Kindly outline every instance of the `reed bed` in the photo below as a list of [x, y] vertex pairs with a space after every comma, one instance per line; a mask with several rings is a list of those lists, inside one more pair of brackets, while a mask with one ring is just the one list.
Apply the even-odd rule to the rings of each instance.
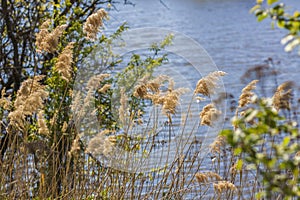
[[[59, 54], [53, 68], [49, 73], [52, 79], [44, 76], [34, 75], [23, 82], [17, 93], [10, 96], [4, 88], [0, 100], [1, 133], [0, 178], [0, 199], [7, 199], [253, 199], [257, 198], [257, 193], [263, 191], [265, 187], [261, 181], [261, 173], [240, 162], [244, 154], [237, 155], [221, 134], [208, 146], [204, 143], [205, 133], [210, 134], [204, 126], [211, 128], [216, 127], [221, 113], [218, 107], [218, 101], [227, 100], [228, 116], [237, 118], [246, 115], [247, 109], [255, 107], [255, 86], [264, 78], [260, 73], [258, 79], [250, 82], [242, 91], [238, 99], [229, 94], [217, 94], [220, 100], [200, 104], [196, 101], [213, 96], [220, 80], [226, 73], [219, 71], [213, 72], [200, 79], [193, 92], [183, 88], [177, 88], [174, 80], [166, 76], [152, 77], [146, 76], [139, 80], [132, 94], [128, 95], [123, 87], [120, 92], [118, 129], [107, 128], [95, 133], [86, 133], [77, 126], [78, 122], [84, 120], [89, 111], [90, 103], [97, 100], [92, 90], [96, 89], [101, 96], [109, 93], [112, 86], [108, 83], [104, 83], [111, 75], [101, 74], [92, 77], [87, 84], [84, 98], [78, 94], [73, 94], [72, 86], [74, 80], [75, 68], [72, 53], [75, 45], [72, 41]], [[273, 96], [271, 105], [289, 121], [297, 121], [298, 103], [293, 92], [293, 84], [287, 82], [278, 86]], [[36, 36], [37, 52], [51, 53], [59, 51], [58, 44], [66, 26], [62, 25], [49, 31], [49, 20], [42, 25]], [[89, 17], [83, 27], [87, 39], [94, 41], [107, 16], [106, 10], [101, 9]], [[132, 113], [129, 109], [133, 97], [148, 102], [151, 107], [146, 114], [139, 109]], [[178, 111], [181, 96], [191, 92], [191, 99], [186, 111], [181, 111], [179, 120]], [[274, 143], [282, 140], [280, 135], [265, 139]], [[153, 163], [143, 163], [143, 156], [153, 158]], [[262, 152], [267, 148], [263, 143], [258, 147]], [[198, 117], [190, 116], [196, 107]], [[237, 131], [237, 125], [224, 124]], [[97, 107], [94, 113], [100, 112]], [[134, 157], [123, 159], [129, 155]], [[279, 194], [278, 199], [284, 198]], [[166, 120], [161, 124], [161, 119]], [[124, 168], [126, 163], [129, 168]], [[162, 90], [163, 86], [168, 90]]]

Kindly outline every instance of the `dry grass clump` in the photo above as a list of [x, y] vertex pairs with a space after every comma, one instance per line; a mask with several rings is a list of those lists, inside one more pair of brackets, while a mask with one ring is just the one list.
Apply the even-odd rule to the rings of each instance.
[[44, 77], [45, 76], [36, 76], [33, 78], [31, 78], [23, 82], [20, 88], [17, 93], [16, 99], [14, 103], [14, 111], [10, 112], [8, 116], [8, 117], [10, 121], [10, 125], [23, 129], [25, 124], [25, 118], [26, 116], [30, 116], [35, 113], [37, 112], [44, 107], [43, 103], [44, 99], [48, 96], [48, 94], [45, 89], [45, 86], [41, 85], [40, 82]]
[[218, 87], [217, 82], [218, 80], [219, 82], [220, 77], [226, 75], [226, 73], [222, 71], [216, 71], [210, 73], [205, 77], [199, 80], [196, 86], [196, 88], [194, 92], [196, 94], [202, 94], [202, 95], [210, 97], [211, 95], [215, 93], [216, 88]]
[[282, 83], [284, 84], [279, 85], [275, 92], [275, 93], [272, 98], [273, 104], [273, 105], [277, 110], [281, 109], [285, 109], [290, 110], [290, 101], [292, 97], [292, 90], [291, 88], [293, 84], [293, 82], [289, 82], [290, 81], [286, 82]]
[[250, 82], [247, 86], [242, 89], [242, 93], [239, 98], [239, 106], [240, 108], [245, 106], [251, 102], [251, 98], [255, 95], [254, 94], [252, 91], [256, 88], [256, 83], [257, 85], [258, 80], [254, 80]]
[[91, 15], [87, 18], [87, 20], [84, 25], [83, 28], [84, 33], [87, 35], [86, 38], [91, 40], [95, 40], [98, 32], [99, 28], [103, 26], [103, 19], [108, 19], [108, 14], [103, 8], [101, 9], [100, 9], [95, 13]]
[[53, 53], [55, 52], [58, 45], [58, 41], [66, 27], [68, 26], [66, 25], [57, 26], [52, 32], [49, 32], [48, 30], [50, 25], [50, 21], [48, 20], [42, 24], [40, 28], [40, 30], [36, 35], [36, 41], [37, 51], [42, 52], [40, 51], [45, 51], [49, 53]]
[[214, 122], [215, 121], [217, 120], [221, 113], [221, 111], [217, 110], [217, 109], [213, 103], [209, 103], [211, 104], [206, 105], [200, 113], [200, 124], [203, 125], [212, 126]]
[[57, 64], [56, 62], [55, 67], [54, 69], [59, 73], [60, 73], [62, 78], [68, 82], [69, 82], [70, 79], [72, 74], [73, 53], [73, 51], [74, 43], [72, 42], [68, 44], [62, 52], [63, 53], [59, 54]]

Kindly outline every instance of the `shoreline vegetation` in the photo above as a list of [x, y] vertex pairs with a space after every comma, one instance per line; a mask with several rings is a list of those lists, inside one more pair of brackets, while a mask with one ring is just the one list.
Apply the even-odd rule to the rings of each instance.
[[[93, 5], [87, 5], [80, 1], [45, 2], [32, 5], [22, 1], [17, 1], [12, 5], [4, 0], [1, 8], [9, 10], [14, 6], [19, 9], [18, 19], [32, 26], [30, 39], [17, 39], [10, 25], [11, 19], [3, 16], [6, 24], [2, 32], [12, 44], [10, 48], [2, 48], [7, 54], [6, 60], [14, 69], [1, 79], [0, 118], [0, 199], [189, 199], [298, 199], [300, 195], [299, 178], [300, 152], [298, 116], [299, 110], [299, 99], [295, 83], [288, 81], [278, 84], [273, 59], [269, 58], [267, 64], [256, 66], [248, 70], [242, 78], [246, 84], [238, 98], [231, 94], [217, 93], [222, 77], [231, 72], [214, 71], [199, 79], [193, 91], [180, 87], [176, 87], [176, 80], [164, 75], [153, 76], [155, 69], [168, 62], [164, 48], [172, 44], [173, 35], [167, 35], [164, 40], [150, 46], [147, 55], [132, 54], [129, 61], [121, 72], [112, 73], [115, 67], [122, 63], [122, 58], [112, 53], [111, 46], [128, 28], [125, 23], [109, 36], [100, 33], [105, 23], [109, 23], [109, 9], [115, 5], [110, 4], [104, 9], [106, 2], [95, 0]], [[81, 92], [74, 93], [75, 79], [78, 68], [93, 67], [93, 63], [83, 63], [84, 59], [96, 48], [101, 49], [101, 60], [95, 65], [100, 71], [86, 71], [93, 74], [81, 87]], [[267, 14], [262, 11], [262, 1], [257, 1], [258, 6], [252, 9], [261, 20], [274, 13], [280, 15], [281, 5]], [[223, 130], [207, 147], [202, 139], [203, 135], [218, 127]], [[269, 97], [265, 91], [264, 79], [274, 80], [276, 87], [274, 93]], [[186, 111], [179, 110], [181, 97], [190, 93], [191, 99]], [[219, 102], [226, 103], [228, 116], [233, 116], [222, 124], [222, 107]], [[25, 45], [23, 55], [17, 55], [20, 45]], [[30, 20], [24, 6], [34, 17]], [[192, 116], [193, 108], [197, 108], [197, 116]], [[288, 50], [295, 47], [287, 41]], [[17, 66], [27, 65], [20, 72]], [[13, 79], [20, 84], [8, 84]], [[273, 5], [276, 1], [268, 1], [269, 6]], [[175, 148], [171, 143], [178, 139]], [[89, 117], [92, 113], [95, 117], [96, 121]], [[214, 94], [218, 99], [210, 100]], [[15, 58], [9, 51], [15, 51]], [[298, 40], [293, 34], [293, 41]], [[162, 126], [160, 119], [164, 119]], [[142, 163], [148, 159], [149, 163]]]

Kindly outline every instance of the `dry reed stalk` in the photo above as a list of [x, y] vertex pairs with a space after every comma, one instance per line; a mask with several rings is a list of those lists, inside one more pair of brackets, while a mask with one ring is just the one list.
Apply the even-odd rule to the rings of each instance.
[[121, 96], [120, 101], [120, 106], [118, 112], [119, 110], [119, 119], [122, 125], [125, 126], [127, 125], [127, 123], [129, 116], [127, 112], [128, 112], [127, 108], [127, 104], [128, 98], [125, 92], [125, 88], [122, 87], [120, 91]]

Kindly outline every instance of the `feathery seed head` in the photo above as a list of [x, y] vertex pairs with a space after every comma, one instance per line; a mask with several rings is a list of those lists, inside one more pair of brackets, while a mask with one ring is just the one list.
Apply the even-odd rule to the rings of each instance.
[[216, 89], [218, 85], [217, 86], [217, 81], [219, 81], [220, 77], [226, 75], [226, 73], [222, 71], [216, 71], [210, 73], [206, 76], [199, 80], [196, 86], [196, 88], [194, 92], [196, 94], [202, 94], [202, 95], [210, 97], [213, 93], [214, 94]]
[[212, 153], [216, 153], [220, 154], [221, 152], [221, 148], [225, 146], [226, 144], [226, 138], [224, 136], [218, 135], [217, 137], [211, 145], [210, 143], [210, 148]]
[[88, 36], [85, 37], [90, 40], [95, 40], [98, 32], [99, 28], [103, 26], [103, 19], [108, 19], [108, 13], [102, 8], [95, 13], [91, 15], [87, 18], [87, 20], [84, 25], [83, 28], [84, 33]]
[[68, 82], [70, 79], [72, 75], [72, 71], [73, 55], [73, 51], [74, 43], [72, 42], [70, 42], [58, 57], [58, 60], [56, 64], [55, 65], [55, 70], [60, 73], [62, 78]]
[[20, 88], [17, 93], [16, 99], [14, 103], [15, 110], [14, 111], [9, 113], [8, 117], [10, 120], [10, 125], [17, 127], [22, 129], [24, 127], [25, 119], [26, 116], [29, 116], [37, 112], [43, 108], [44, 107], [43, 103], [44, 99], [48, 96], [48, 94], [45, 90], [45, 86], [41, 85], [39, 81], [41, 81], [42, 80], [44, 76], [35, 76], [34, 78], [30, 78], [23, 82], [22, 83]]
[[62, 35], [64, 30], [66, 29], [67, 25], [62, 25], [57, 27], [51, 32], [48, 31], [49, 25], [50, 25], [50, 21], [48, 20], [41, 25], [41, 29], [40, 32], [36, 34], [36, 44], [38, 52], [45, 51], [49, 53], [53, 53], [55, 52], [58, 45], [58, 41], [61, 36]]
[[217, 110], [217, 109], [213, 103], [206, 105], [200, 113], [200, 120], [201, 118], [200, 124], [203, 125], [212, 126], [214, 121], [218, 119], [218, 118], [221, 113], [221, 111]]
[[236, 186], [232, 183], [228, 181], [219, 181], [218, 183], [214, 183], [213, 186], [214, 186], [214, 190], [219, 194], [220, 194], [229, 190], [234, 191], [236, 190]]
[[46, 124], [46, 122], [44, 116], [44, 112], [41, 110], [40, 110], [37, 115], [37, 119], [38, 127], [39, 128], [38, 131], [39, 134], [47, 136], [49, 135], [49, 130]]
[[244, 89], [243, 87], [242, 93], [239, 98], [239, 107], [243, 107], [250, 103], [251, 102], [251, 98], [255, 95], [254, 94], [252, 91], [256, 88], [256, 83], [257, 85], [258, 80], [255, 80], [251, 81]]
[[290, 109], [290, 101], [292, 97], [292, 90], [293, 82], [287, 81], [289, 82], [282, 83], [284, 84], [279, 85], [274, 95], [273, 96], [272, 100], [273, 102], [273, 106], [274, 106], [276, 110], [283, 109], [291, 110]]
[[11, 103], [11, 98], [10, 96], [6, 98], [5, 95], [5, 88], [3, 88], [1, 92], [0, 104], [0, 108], [1, 107], [5, 110], [10, 110], [12, 102]]
[[91, 153], [98, 154], [102, 154], [106, 156], [109, 156], [113, 151], [116, 141], [116, 137], [114, 136], [106, 136], [111, 133], [111, 131], [106, 129], [97, 134], [94, 138], [91, 139], [87, 147], [86, 151]]
[[208, 182], [208, 178], [206, 174], [204, 173], [196, 173], [195, 176], [198, 182], [201, 183], [207, 183]]

